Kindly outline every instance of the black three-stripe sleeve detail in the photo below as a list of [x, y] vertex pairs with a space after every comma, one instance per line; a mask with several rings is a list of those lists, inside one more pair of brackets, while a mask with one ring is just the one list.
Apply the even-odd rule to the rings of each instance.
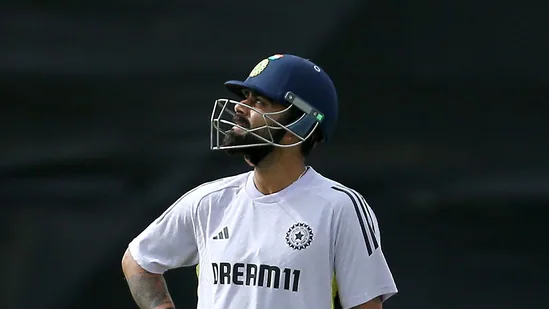
[[375, 234], [374, 229], [375, 228], [373, 218], [370, 213], [368, 209], [368, 206], [363, 197], [355, 191], [351, 190], [352, 194], [353, 192], [357, 198], [358, 199], [363, 211], [364, 211], [364, 215], [368, 224], [368, 227], [373, 244], [374, 248], [374, 251], [378, 249], [379, 245]]
[[356, 200], [352, 194], [346, 190], [336, 187], [332, 187], [332, 189], [341, 192], [345, 194], [350, 198], [352, 202], [357, 216], [359, 221], [365, 243], [368, 253], [368, 255], [372, 255], [372, 248], [370, 242], [368, 238], [367, 233], [365, 226], [364, 220], [359, 209], [359, 207]]
[[372, 227], [372, 228], [375, 235], [376, 229], [375, 231], [375, 226], [374, 219], [370, 211], [367, 203], [363, 197], [359, 195], [362, 202], [364, 206], [364, 208], [366, 212]]
[[[350, 199], [353, 205], [360, 225], [365, 243], [369, 256], [373, 254], [373, 251], [377, 249], [379, 246], [372, 227], [373, 221], [370, 223], [368, 216], [369, 213], [366, 206], [360, 198], [358, 194], [351, 190], [333, 186], [332, 189], [343, 193], [347, 195]], [[370, 241], [371, 238], [372, 244]]]

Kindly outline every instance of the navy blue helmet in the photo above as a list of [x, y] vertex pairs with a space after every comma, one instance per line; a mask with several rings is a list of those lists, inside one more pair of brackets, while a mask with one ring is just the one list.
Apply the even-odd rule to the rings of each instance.
[[[222, 117], [225, 112], [234, 116], [234, 105], [242, 103], [228, 99], [219, 99], [215, 102], [211, 120], [211, 149], [218, 149], [238, 148], [265, 145], [271, 145], [279, 147], [290, 147], [301, 143], [310, 138], [315, 130], [320, 130], [324, 141], [329, 140], [332, 135], [336, 125], [338, 114], [338, 101], [336, 89], [329, 76], [317, 65], [309, 60], [291, 54], [277, 54], [261, 60], [253, 69], [245, 81], [232, 80], [225, 82], [225, 86], [236, 95], [243, 98], [245, 90], [249, 90], [288, 107], [282, 111], [274, 113], [265, 113], [250, 106], [246, 106], [261, 114], [270, 123], [254, 129], [244, 128], [233, 122], [231, 117], [227, 120]], [[264, 143], [236, 146], [223, 146], [221, 136], [226, 134], [221, 125], [237, 126], [260, 139]], [[287, 145], [266, 136], [259, 135], [255, 132], [263, 128], [276, 129], [283, 129], [298, 137], [297, 142]], [[273, 115], [285, 111], [295, 106], [304, 114], [296, 120], [288, 124], [282, 124], [273, 119]]]

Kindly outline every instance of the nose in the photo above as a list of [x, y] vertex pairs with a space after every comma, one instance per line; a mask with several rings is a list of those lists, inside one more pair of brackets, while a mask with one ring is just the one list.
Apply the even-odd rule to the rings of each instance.
[[242, 114], [248, 116], [250, 112], [250, 108], [247, 107], [250, 106], [251, 102], [250, 98], [246, 98], [246, 99], [240, 101], [241, 104], [235, 104], [234, 109], [235, 113], [240, 114]]

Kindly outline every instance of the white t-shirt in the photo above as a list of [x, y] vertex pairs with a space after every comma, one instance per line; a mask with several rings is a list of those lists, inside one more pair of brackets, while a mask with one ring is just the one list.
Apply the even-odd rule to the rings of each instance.
[[359, 305], [381, 295], [384, 301], [398, 291], [380, 245], [380, 231], [376, 217], [362, 196], [353, 190], [322, 176], [310, 167], [305, 174], [290, 186], [274, 194], [264, 195], [257, 190], [253, 182], [253, 171], [204, 184], [186, 193], [129, 244], [130, 253], [140, 266], [151, 273], [161, 274], [170, 269], [200, 264], [198, 296], [198, 309], [330, 309], [333, 301], [332, 281], [334, 276], [341, 305], [345, 309]]

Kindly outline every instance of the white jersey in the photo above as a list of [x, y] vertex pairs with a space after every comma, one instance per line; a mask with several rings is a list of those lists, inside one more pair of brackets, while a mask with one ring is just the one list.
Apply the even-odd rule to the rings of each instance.
[[398, 291], [382, 251], [379, 226], [376, 217], [360, 194], [322, 176], [310, 167], [303, 176], [282, 191], [268, 195], [260, 194], [253, 182], [253, 171], [204, 184], [192, 190], [183, 196], [130, 243], [130, 253], [139, 265], [149, 272], [161, 274], [170, 269], [200, 264], [198, 296], [198, 309], [278, 309], [282, 308], [319, 309], [330, 309], [333, 301], [333, 278], [337, 286], [337, 292], [343, 309], [354, 307], [377, 297], [388, 298]]

